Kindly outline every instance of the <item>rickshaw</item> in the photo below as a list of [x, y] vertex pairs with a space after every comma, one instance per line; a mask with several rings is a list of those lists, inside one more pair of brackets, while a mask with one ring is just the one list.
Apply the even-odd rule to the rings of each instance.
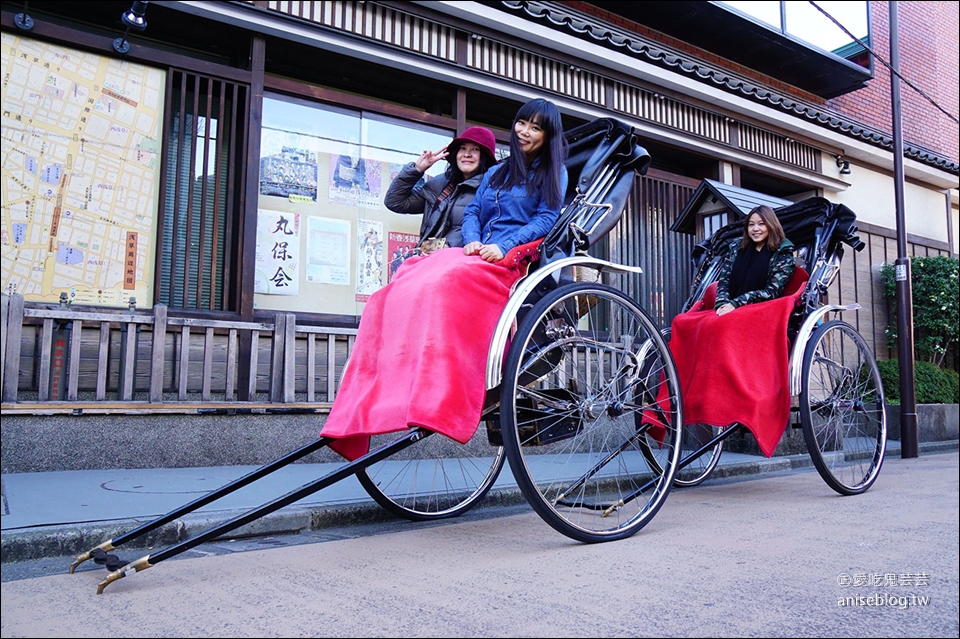
[[[683, 422], [679, 388], [669, 349], [659, 327], [632, 298], [600, 281], [606, 274], [639, 274], [642, 270], [590, 256], [588, 250], [617, 224], [638, 173], [645, 173], [651, 160], [632, 127], [612, 118], [601, 118], [567, 131], [569, 188], [559, 220], [544, 239], [515, 249], [504, 258], [526, 260], [528, 272], [515, 284], [489, 346], [486, 371], [486, 403], [474, 438], [465, 445], [417, 426], [399, 434], [375, 436], [368, 453], [287, 494], [163, 550], [126, 563], [112, 551], [331, 444], [330, 438], [320, 438], [191, 502], [75, 557], [69, 572], [90, 558], [110, 571], [97, 588], [100, 595], [108, 584], [243, 526], [354, 474], [373, 500], [395, 515], [414, 521], [442, 519], [465, 513], [487, 495], [508, 459], [521, 494], [551, 527], [576, 540], [592, 543], [625, 538], [637, 532], [655, 516], [670, 491], [680, 457], [680, 436]], [[636, 425], [635, 415], [644, 410], [658, 415], [656, 466], [645, 455], [648, 427]], [[665, 394], [668, 400], [639, 405], [637, 401]]]
[[[654, 518], [674, 485], [699, 484], [715, 469], [724, 439], [737, 429], [690, 428], [684, 424], [679, 380], [668, 343], [670, 336], [636, 301], [602, 280], [612, 274], [641, 274], [641, 269], [597, 258], [587, 252], [618, 223], [637, 174], [646, 172], [651, 160], [632, 128], [613, 118], [602, 118], [568, 131], [570, 188], [559, 221], [543, 240], [514, 250], [529, 260], [527, 273], [514, 287], [489, 345], [486, 368], [486, 402], [474, 437], [465, 445], [422, 428], [375, 437], [368, 453], [301, 487], [193, 537], [127, 563], [110, 552], [332, 443], [324, 436], [185, 505], [77, 556], [68, 571], [91, 559], [111, 571], [98, 585], [98, 595], [111, 583], [241, 527], [354, 474], [373, 500], [394, 515], [417, 522], [460, 516], [481, 501], [492, 488], [507, 460], [523, 498], [548, 525], [569, 538], [586, 543], [613, 541], [634, 535]], [[843, 243], [861, 248], [850, 210], [820, 201], [799, 203], [796, 211], [778, 211], [810, 275], [792, 324], [791, 388], [797, 388], [800, 416], [813, 461], [828, 484], [842, 494], [862, 493], [874, 482], [882, 462], [887, 436], [882, 390], [875, 360], [862, 337], [846, 322], [825, 319], [829, 313], [855, 310], [856, 305], [820, 305], [838, 270]], [[717, 273], [716, 253], [723, 237], [720, 232], [698, 249], [699, 266], [689, 299], [698, 301]], [[806, 221], [815, 209], [819, 223], [792, 223], [792, 213]]]
[[[790, 428], [800, 427], [813, 464], [826, 484], [841, 495], [862, 494], [877, 480], [886, 451], [887, 430], [883, 389], [876, 361], [869, 345], [852, 324], [835, 317], [841, 313], [856, 311], [860, 304], [826, 304], [822, 303], [838, 275], [845, 245], [859, 252], [866, 246], [857, 235], [856, 216], [846, 205], [833, 203], [819, 196], [774, 209], [787, 237], [797, 248], [797, 270], [786, 294], [796, 293], [797, 301], [788, 322], [789, 359], [788, 370], [792, 404]], [[747, 430], [741, 423], [722, 427], [686, 423], [682, 437], [682, 458], [673, 484], [678, 487], [697, 486], [707, 479], [718, 465], [724, 441]], [[717, 230], [713, 235], [695, 246], [692, 255], [695, 274], [681, 312], [689, 312], [714, 290], [727, 246], [742, 235], [743, 221], [735, 221]], [[652, 465], [656, 465], [655, 445], [646, 445], [644, 451]], [[670, 328], [663, 330], [665, 338], [670, 340]]]

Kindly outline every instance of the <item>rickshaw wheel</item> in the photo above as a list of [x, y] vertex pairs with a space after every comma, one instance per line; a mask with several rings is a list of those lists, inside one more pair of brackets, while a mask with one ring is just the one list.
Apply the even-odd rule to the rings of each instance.
[[[468, 511], [485, 497], [497, 479], [504, 464], [505, 456], [503, 447], [489, 445], [484, 427], [479, 429], [470, 442], [462, 444], [440, 434], [434, 434], [418, 442], [401, 454], [372, 465], [357, 473], [357, 477], [366, 492], [381, 506], [393, 514], [412, 521], [424, 521], [456, 517]], [[397, 436], [394, 434], [372, 437], [371, 450]]]
[[[723, 447], [723, 442], [721, 441], [694, 459], [686, 466], [677, 470], [673, 483], [674, 487], [680, 488], [697, 486], [706, 480], [713, 472], [718, 464]], [[699, 424], [688, 424], [684, 426], [681, 448], [681, 463], [701, 447], [705, 443], [722, 432], [726, 428]], [[652, 468], [660, 470], [658, 444], [648, 436], [641, 441], [641, 450], [649, 462]]]
[[[523, 319], [510, 345], [503, 377], [500, 411], [504, 444], [513, 474], [525, 498], [542, 518], [557, 531], [576, 540], [589, 543], [621, 539], [636, 533], [655, 516], [670, 490], [679, 459], [682, 418], [679, 383], [671, 355], [656, 325], [632, 299], [615, 289], [598, 283], [582, 282], [563, 286], [545, 295]], [[643, 453], [643, 442], [652, 427], [658, 428], [658, 448], [663, 459], [655, 471]], [[654, 423], [638, 426], [635, 416], [646, 409]]]
[[813, 462], [824, 481], [833, 489], [843, 495], [859, 494], [867, 490], [877, 478], [884, 458], [887, 437], [883, 387], [875, 359], [864, 339], [852, 325], [839, 320], [832, 320], [817, 327], [805, 345], [799, 406], [800, 419], [806, 443]]

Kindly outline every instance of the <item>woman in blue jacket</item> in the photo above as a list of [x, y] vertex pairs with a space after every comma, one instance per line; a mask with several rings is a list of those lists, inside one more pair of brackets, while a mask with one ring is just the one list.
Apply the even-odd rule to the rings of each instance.
[[484, 176], [474, 199], [465, 209], [462, 229], [465, 254], [479, 256], [489, 262], [499, 261], [512, 248], [544, 237], [557, 222], [568, 182], [565, 164], [567, 146], [559, 111], [553, 103], [543, 99], [534, 99], [522, 106], [515, 117], [510, 143], [510, 156]]
[[558, 221], [567, 185], [566, 144], [558, 108], [548, 100], [536, 99], [523, 105], [514, 119], [508, 158], [486, 172], [473, 201], [464, 210], [462, 231], [465, 247], [446, 248], [405, 261], [391, 282], [372, 295], [363, 313], [352, 355], [321, 436], [332, 438], [331, 449], [352, 460], [369, 451], [369, 436], [420, 426], [465, 443], [470, 440], [479, 425], [486, 394], [485, 373], [489, 344], [514, 284], [526, 272], [522, 260], [514, 259], [530, 247], [506, 255], [512, 249], [544, 237]]

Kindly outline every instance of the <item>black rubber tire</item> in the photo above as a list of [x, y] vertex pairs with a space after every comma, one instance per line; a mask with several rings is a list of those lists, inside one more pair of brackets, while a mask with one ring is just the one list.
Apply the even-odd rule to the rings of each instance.
[[[637, 532], [653, 518], [668, 496], [678, 461], [682, 419], [679, 385], [673, 361], [657, 326], [635, 302], [616, 289], [601, 284], [585, 282], [561, 286], [541, 299], [522, 321], [510, 345], [502, 382], [501, 417], [504, 446], [518, 487], [536, 512], [555, 530], [575, 540], [591, 543], [623, 539]], [[649, 409], [662, 388], [663, 463], [655, 472], [647, 462], [640, 443], [646, 436], [646, 427], [636, 428], [635, 414]], [[646, 405], [637, 404], [637, 398], [649, 398]]]
[[833, 320], [822, 324], [816, 328], [805, 346], [799, 402], [800, 419], [806, 443], [814, 465], [828, 486], [842, 495], [862, 494], [874, 483], [880, 471], [885, 453], [887, 434], [883, 387], [875, 359], [866, 342], [853, 326], [840, 320]]

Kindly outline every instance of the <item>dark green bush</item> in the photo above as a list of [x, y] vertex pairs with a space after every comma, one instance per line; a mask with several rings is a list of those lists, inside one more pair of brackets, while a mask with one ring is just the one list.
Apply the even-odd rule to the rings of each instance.
[[[914, 353], [916, 359], [934, 363], [943, 366], [948, 353], [960, 339], [960, 260], [942, 255], [910, 258]], [[890, 321], [885, 328], [889, 348], [896, 349], [898, 337], [895, 266], [885, 262], [879, 271], [884, 290], [884, 297], [890, 301]]]
[[[955, 371], [947, 369], [942, 369], [928, 362], [916, 361], [914, 370], [916, 403], [921, 404], [960, 403], [960, 375]], [[899, 360], [893, 359], [877, 362], [884, 390], [885, 400], [889, 403], [900, 403]]]

